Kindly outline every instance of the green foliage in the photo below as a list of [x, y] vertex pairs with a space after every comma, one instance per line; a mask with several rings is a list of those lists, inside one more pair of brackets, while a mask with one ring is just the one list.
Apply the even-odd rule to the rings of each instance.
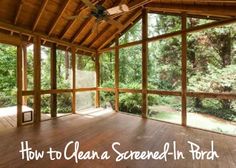
[[140, 94], [124, 93], [120, 93], [119, 100], [120, 98], [119, 103], [120, 110], [119, 108], [119, 110], [123, 112], [127, 112], [129, 113], [141, 115], [142, 107], [141, 108], [142, 99], [142, 95]]
[[115, 64], [114, 66], [115, 59], [114, 61], [115, 57], [113, 50], [112, 52], [108, 52], [104, 53], [100, 56], [100, 86], [103, 87], [113, 88], [114, 86], [114, 81], [115, 83], [114, 76], [114, 68]]
[[208, 19], [204, 19], [196, 18], [188, 17], [187, 20], [187, 26], [188, 28], [195, 27], [201, 25], [202, 25], [216, 21], [214, 20]]
[[122, 88], [139, 89], [141, 88], [142, 78], [142, 47], [141, 45], [137, 45], [132, 47], [120, 49], [119, 56], [119, 65], [120, 65], [119, 69], [119, 73], [120, 87]]
[[50, 107], [50, 105], [51, 95], [44, 95], [42, 96], [41, 97], [41, 112], [47, 114], [49, 114], [51, 110]]
[[77, 55], [76, 60], [77, 58], [77, 69], [85, 71], [95, 71], [95, 60], [91, 57], [84, 55]]
[[122, 36], [121, 36], [119, 40], [119, 44], [125, 44], [131, 42], [137, 41], [142, 39], [142, 20], [139, 20], [139, 21]]
[[69, 93], [67, 94], [61, 94], [57, 95], [57, 113], [71, 113], [72, 111], [72, 103], [71, 94]]
[[16, 64], [17, 66], [16, 59], [16, 47], [2, 44], [0, 44], [0, 107], [5, 107], [10, 105], [11, 106], [16, 105]]
[[148, 36], [151, 37], [164, 34], [169, 33], [176, 31], [181, 30], [181, 18], [177, 16], [166, 15], [156, 14], [148, 14]]
[[101, 107], [106, 108], [106, 107], [110, 107], [114, 109], [115, 107], [115, 102], [114, 93], [112, 92], [100, 92], [100, 95]]
[[188, 87], [190, 91], [194, 91], [211, 92], [230, 92], [236, 89], [236, 65], [229, 65], [222, 69], [218, 69], [215, 67], [211, 65], [209, 65], [208, 68], [208, 73], [200, 73], [192, 76], [189, 80], [189, 85]]
[[149, 89], [164, 90], [180, 90], [181, 82], [181, 39], [178, 37], [173, 37], [175, 38], [171, 38], [162, 40], [155, 42], [149, 43], [149, 48], [148, 75]]
[[195, 112], [205, 114], [209, 114], [226, 120], [233, 121], [236, 119], [236, 111], [234, 107], [233, 108], [232, 103], [230, 103], [231, 105], [229, 109], [226, 109], [222, 107], [222, 104], [220, 100], [212, 99], [203, 99], [202, 102], [202, 107], [198, 108], [193, 105], [194, 101], [193, 98], [192, 100], [188, 100], [190, 101], [190, 106], [189, 104], [188, 111], [191, 112]]

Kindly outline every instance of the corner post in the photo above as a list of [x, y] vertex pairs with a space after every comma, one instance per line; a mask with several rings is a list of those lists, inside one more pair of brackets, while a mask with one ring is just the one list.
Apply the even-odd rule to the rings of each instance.
[[71, 48], [72, 58], [72, 88], [73, 86], [72, 91], [72, 113], [75, 114], [76, 112], [76, 51], [75, 47], [73, 47]]
[[117, 34], [115, 41], [115, 111], [118, 112], [119, 110], [119, 45], [118, 47], [119, 43], [119, 37]]
[[182, 66], [182, 92], [181, 96], [182, 100], [182, 125], [185, 126], [186, 126], [187, 120], [187, 41], [186, 22], [187, 16], [186, 18], [186, 13], [182, 13], [182, 60], [181, 58]]
[[17, 127], [21, 126], [22, 124], [22, 106], [23, 102], [22, 97], [22, 89], [23, 85], [22, 78], [22, 45], [21, 43], [18, 47], [17, 45]]
[[35, 123], [39, 123], [41, 120], [41, 96], [40, 92], [41, 88], [41, 38], [39, 36], [35, 36], [34, 39], [34, 69], [34, 93], [35, 91], [34, 100], [34, 121]]
[[147, 70], [148, 62], [148, 50], [147, 37], [148, 31], [147, 17], [147, 13], [146, 9], [143, 9], [142, 12], [142, 116], [143, 118], [147, 118], [148, 110], [148, 101], [147, 88], [148, 82], [147, 83], [148, 73], [147, 75], [148, 68]]
[[[50, 64], [51, 68], [51, 90], [53, 90], [57, 89], [57, 80], [56, 63], [57, 63], [56, 58], [56, 45], [57, 44], [53, 43], [51, 49], [51, 66]], [[57, 117], [57, 94], [51, 94], [51, 104], [50, 102], [51, 108], [51, 116], [52, 118]]]
[[96, 75], [96, 99], [95, 104], [96, 108], [99, 108], [100, 106], [100, 93], [99, 89], [100, 83], [100, 67], [99, 58], [99, 54], [97, 50], [95, 60]]

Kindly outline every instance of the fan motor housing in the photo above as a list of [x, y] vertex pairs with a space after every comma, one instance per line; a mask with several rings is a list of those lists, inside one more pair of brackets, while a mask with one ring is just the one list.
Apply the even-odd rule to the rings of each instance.
[[102, 19], [106, 17], [107, 13], [106, 14], [106, 9], [101, 5], [96, 5], [97, 10], [96, 11], [92, 11], [92, 13], [91, 14], [98, 19]]

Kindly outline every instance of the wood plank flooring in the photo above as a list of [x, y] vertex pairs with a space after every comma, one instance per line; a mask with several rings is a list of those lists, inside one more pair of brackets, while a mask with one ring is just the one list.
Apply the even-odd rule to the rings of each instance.
[[[17, 127], [17, 107], [15, 106], [11, 107], [0, 108], [0, 131], [3, 130], [11, 128]], [[49, 114], [43, 114], [42, 112], [41, 117], [41, 119], [42, 121], [51, 119], [51, 115]], [[58, 117], [65, 116], [63, 115], [68, 115], [68, 113], [61, 113], [57, 114]], [[25, 106], [24, 105], [23, 110], [27, 111], [31, 108]]]
[[[0, 131], [0, 167], [3, 168], [7, 167], [12, 168], [18, 167], [31, 168], [73, 168], [77, 167], [88, 168], [157, 168], [193, 168], [236, 168], [236, 138], [232, 137], [204, 131], [156, 121], [143, 119], [142, 118], [121, 113], [117, 113], [100, 111], [94, 111], [93, 113], [80, 115], [76, 114], [42, 122], [37, 125], [33, 125], [9, 129], [5, 131]], [[28, 141], [33, 150], [46, 151], [51, 147], [55, 150], [63, 152], [66, 144], [71, 141], [80, 141], [80, 146], [79, 150], [84, 152], [94, 150], [100, 153], [107, 151], [111, 157], [109, 160], [80, 160], [77, 164], [74, 159], [70, 160], [63, 159], [55, 161], [50, 161], [48, 155], [42, 160], [34, 161], [29, 161], [21, 160], [21, 155], [19, 151], [21, 148], [20, 141]], [[117, 142], [121, 144], [117, 149], [122, 153], [129, 150], [148, 151], [158, 151], [162, 152], [164, 144], [170, 142], [170, 151], [173, 151], [171, 143], [176, 140], [177, 149], [184, 153], [185, 160], [174, 160], [172, 156], [168, 156], [168, 161], [160, 160], [129, 160], [118, 162], [115, 161], [117, 155], [112, 149], [112, 143]], [[202, 150], [211, 150], [210, 142], [214, 140], [214, 147], [220, 157], [215, 160], [193, 160], [190, 151], [190, 147], [187, 141], [190, 141], [200, 145]], [[74, 151], [71, 147], [68, 154]]]

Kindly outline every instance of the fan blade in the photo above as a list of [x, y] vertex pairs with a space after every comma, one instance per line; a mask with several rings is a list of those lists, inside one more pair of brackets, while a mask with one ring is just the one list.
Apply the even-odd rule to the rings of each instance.
[[99, 21], [96, 21], [95, 26], [94, 24], [93, 28], [91, 32], [94, 33], [98, 34]]
[[76, 15], [72, 16], [67, 16], [66, 19], [69, 20], [73, 20], [78, 18], [79, 16], [80, 15]]
[[97, 8], [88, 0], [81, 0], [84, 4], [93, 10], [97, 10]]
[[119, 14], [124, 12], [128, 12], [129, 11], [129, 7], [125, 4], [121, 4], [123, 5], [116, 6], [108, 9], [105, 11], [110, 15]]
[[119, 22], [108, 17], [106, 17], [105, 20], [110, 24], [115, 26], [119, 29], [122, 29], [123, 27], [123, 25]]
[[[153, 1], [154, 0], [146, 0], [144, 1], [139, 3], [133, 6], [129, 7], [129, 11], [126, 12], [130, 12], [139, 8]], [[112, 17], [112, 18], [117, 17], [123, 14], [124, 13], [117, 13], [119, 14], [114, 14]], [[131, 3], [130, 5], [132, 5]]]
[[121, 0], [120, 4], [127, 4], [129, 2], [126, 0]]
[[78, 13], [80, 14], [64, 17], [68, 20], [81, 19], [86, 19], [91, 17], [90, 13], [87, 12], [89, 11], [81, 11], [83, 12]]

